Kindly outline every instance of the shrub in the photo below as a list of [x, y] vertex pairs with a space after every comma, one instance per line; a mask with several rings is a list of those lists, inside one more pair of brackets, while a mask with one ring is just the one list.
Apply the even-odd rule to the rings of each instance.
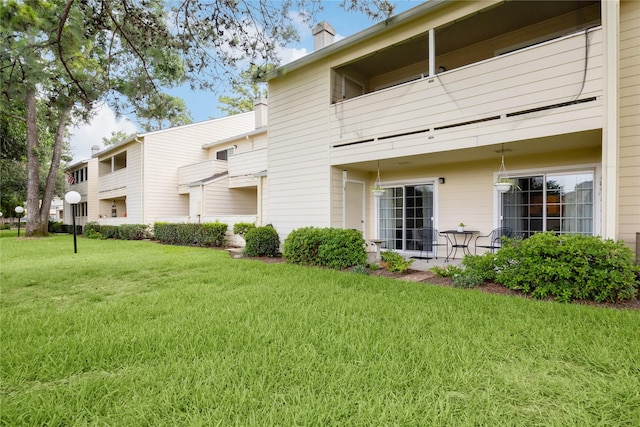
[[103, 234], [104, 238], [107, 239], [118, 239], [119, 237], [119, 233], [118, 226], [106, 225], [102, 225], [100, 228], [100, 233]]
[[175, 236], [176, 240], [174, 244], [181, 245], [195, 245], [197, 242], [197, 235], [200, 225], [196, 223], [185, 223], [181, 224], [176, 224], [176, 234]]
[[623, 243], [610, 240], [602, 240], [597, 237], [578, 235], [556, 235], [550, 232], [536, 234], [526, 240], [505, 239], [501, 250], [495, 255], [496, 281], [509, 288], [521, 290], [537, 298], [552, 296], [556, 299], [564, 302], [576, 299], [586, 299], [600, 302], [630, 299], [636, 296], [638, 284], [635, 279], [635, 270], [632, 253]]
[[276, 256], [278, 253], [280, 243], [278, 234], [272, 226], [262, 226], [249, 229], [244, 236], [246, 243], [244, 250], [244, 254], [248, 256]]
[[481, 279], [482, 282], [495, 280], [496, 274], [496, 267], [495, 254], [490, 253], [486, 253], [483, 255], [466, 255], [461, 262], [464, 267], [464, 271]]
[[462, 272], [453, 276], [454, 287], [465, 288], [472, 288], [482, 284], [485, 282], [484, 278], [479, 274], [473, 271], [463, 270]]
[[365, 242], [360, 231], [349, 229], [327, 228], [320, 232], [324, 235], [323, 242], [318, 249], [318, 261], [320, 265], [326, 266], [335, 269], [340, 269], [366, 263], [367, 258], [365, 248]]
[[153, 227], [153, 235], [155, 239], [164, 244], [179, 245], [218, 246], [224, 245], [228, 224], [217, 222], [199, 224], [189, 223], [172, 223], [156, 222]]
[[93, 229], [88, 229], [90, 230], [85, 230], [84, 234], [85, 238], [91, 239], [95, 239], [102, 240], [106, 238], [99, 232]]
[[91, 232], [91, 231], [100, 232], [101, 230], [101, 225], [96, 222], [87, 222], [84, 227], [84, 233]]
[[413, 262], [415, 260], [411, 259], [407, 260], [395, 251], [389, 250], [381, 253], [381, 258], [384, 266], [388, 271], [402, 273], [406, 271]]
[[153, 226], [153, 232], [154, 238], [158, 241], [162, 243], [169, 244], [175, 244], [177, 240], [177, 228], [178, 224], [175, 224], [163, 222], [156, 222]]
[[0, 229], [5, 230], [10, 230], [11, 227], [9, 223], [5, 223], [0, 225]]
[[305, 227], [292, 231], [288, 236], [283, 245], [283, 254], [288, 263], [325, 266], [336, 269], [345, 268], [365, 263], [367, 258], [364, 246], [364, 239], [359, 231], [349, 229]]
[[315, 265], [319, 265], [318, 250], [323, 241], [323, 236], [322, 229], [313, 227], [306, 227], [294, 230], [286, 238], [283, 245], [283, 255], [289, 263], [298, 264]]
[[352, 272], [358, 274], [362, 274], [367, 275], [369, 274], [369, 270], [366, 264], [357, 264], [359, 265], [355, 265], [351, 271]]
[[201, 246], [223, 246], [226, 241], [226, 233], [228, 228], [228, 224], [217, 222], [207, 223], [202, 224], [195, 236], [197, 244]]
[[141, 240], [147, 237], [147, 232], [148, 226], [144, 224], [123, 224], [118, 227], [118, 238], [122, 240]]
[[51, 233], [67, 233], [68, 229], [66, 225], [61, 221], [49, 221], [48, 224], [48, 232]]
[[242, 235], [246, 234], [247, 231], [253, 228], [255, 228], [255, 223], [239, 222], [234, 224], [233, 229], [233, 233], [235, 234]]
[[438, 277], [445, 277], [452, 278], [462, 273], [463, 269], [460, 267], [449, 263], [446, 267], [434, 266], [429, 269], [431, 271]]

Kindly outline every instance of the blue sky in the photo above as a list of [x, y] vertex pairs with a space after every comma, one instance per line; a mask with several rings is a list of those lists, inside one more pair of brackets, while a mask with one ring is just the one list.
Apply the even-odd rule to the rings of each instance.
[[[102, 138], [110, 136], [112, 132], [121, 130], [127, 133], [133, 133], [140, 131], [134, 123], [126, 117], [117, 117], [109, 107], [105, 105], [98, 110], [96, 115], [90, 124], [72, 129], [71, 146], [74, 157], [74, 163], [91, 157], [91, 145], [97, 145], [103, 149]], [[354, 34], [376, 23], [361, 14], [349, 13], [339, 8], [340, 0], [322, 1], [325, 10], [319, 13], [316, 22], [325, 21], [331, 24], [336, 31], [336, 41]], [[173, 95], [183, 98], [192, 116], [194, 122], [220, 117], [224, 115], [218, 108], [218, 97], [225, 94], [223, 90], [216, 93], [200, 91], [192, 92], [187, 86], [168, 91]], [[301, 57], [313, 51], [313, 37], [309, 27], [300, 25], [298, 29], [300, 42], [284, 47], [280, 53], [285, 63]], [[395, 0], [396, 7], [395, 14], [402, 12], [423, 2], [423, 0]]]
[[[323, 1], [324, 10], [318, 16], [317, 22], [326, 21], [336, 30], [336, 40], [350, 36], [376, 23], [363, 15], [354, 13], [348, 13], [339, 7], [340, 1]], [[184, 99], [191, 113], [194, 122], [225, 116], [218, 108], [218, 97], [226, 94], [222, 92], [217, 93], [205, 92], [193, 92], [186, 87], [169, 91], [173, 95], [178, 96]], [[300, 36], [300, 42], [285, 47], [281, 55], [285, 63], [290, 62], [309, 53], [313, 50], [313, 37], [309, 28], [301, 25], [297, 28]], [[396, 2], [396, 14], [420, 4], [422, 0], [402, 0]]]

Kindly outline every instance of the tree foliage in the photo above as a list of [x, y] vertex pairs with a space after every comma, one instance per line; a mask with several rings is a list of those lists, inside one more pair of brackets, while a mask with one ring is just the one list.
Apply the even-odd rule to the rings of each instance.
[[[68, 125], [89, 120], [97, 103], [108, 102], [117, 113], [132, 111], [147, 119], [150, 127], [169, 116], [176, 120], [185, 120], [185, 110], [179, 102], [163, 93], [161, 89], [189, 82], [193, 88], [215, 88], [232, 76], [237, 65], [278, 63], [277, 48], [297, 38], [290, 11], [297, 7], [303, 19], [309, 21], [321, 7], [320, 1], [287, 0], [283, 1], [256, 0], [214, 1], [185, 0], [178, 2], [159, 0], [3, 0], [0, 4], [0, 72], [1, 78], [0, 113], [25, 123], [27, 177], [27, 235], [46, 235], [49, 209], [54, 192]], [[388, 16], [392, 9], [385, 0], [375, 2], [343, 0], [344, 9], [366, 13], [373, 17]], [[43, 123], [36, 113], [41, 102], [48, 114], [53, 143], [44, 162], [43, 143], [38, 132]], [[39, 166], [45, 162], [50, 166], [41, 192]]]
[[254, 64], [248, 69], [240, 73], [238, 77], [233, 79], [230, 91], [234, 96], [227, 95], [218, 97], [218, 101], [222, 104], [219, 108], [222, 112], [228, 115], [248, 112], [254, 110], [254, 100], [261, 97], [266, 99], [268, 96], [267, 85], [262, 80], [267, 73], [275, 69], [275, 65], [269, 64], [263, 67], [259, 67]]

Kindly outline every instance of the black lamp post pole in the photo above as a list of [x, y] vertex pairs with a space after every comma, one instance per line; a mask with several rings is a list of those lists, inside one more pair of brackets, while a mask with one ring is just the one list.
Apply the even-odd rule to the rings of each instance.
[[77, 236], [76, 227], [76, 204], [72, 204], [72, 221], [73, 231], [74, 249], [74, 253], [77, 253], [77, 245], [76, 234]]
[[21, 221], [21, 216], [18, 212], [18, 236], [16, 237], [20, 237], [20, 233]]

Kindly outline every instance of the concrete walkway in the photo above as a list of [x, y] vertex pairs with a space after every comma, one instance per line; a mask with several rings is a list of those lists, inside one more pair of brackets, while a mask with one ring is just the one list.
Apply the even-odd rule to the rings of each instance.
[[445, 257], [440, 257], [437, 259], [431, 259], [427, 260], [423, 259], [414, 259], [414, 262], [411, 264], [410, 269], [420, 271], [428, 271], [432, 266], [444, 267], [448, 265], [460, 265], [462, 261], [462, 258], [451, 259], [445, 263]]

